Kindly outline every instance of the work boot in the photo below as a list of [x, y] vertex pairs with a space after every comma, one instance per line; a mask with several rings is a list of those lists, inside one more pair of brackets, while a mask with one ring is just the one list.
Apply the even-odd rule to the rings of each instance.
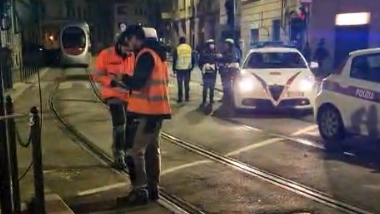
[[115, 168], [119, 170], [123, 170], [127, 169], [127, 165], [125, 161], [125, 156], [124, 152], [120, 151], [118, 152], [114, 155], [114, 162]]
[[149, 196], [149, 200], [153, 201], [157, 201], [159, 198], [159, 190], [157, 186], [148, 186], [147, 188]]
[[136, 188], [138, 189], [133, 189], [127, 196], [123, 197], [117, 198], [117, 203], [118, 205], [129, 206], [138, 206], [145, 205], [149, 203], [149, 199], [148, 192], [146, 188]]

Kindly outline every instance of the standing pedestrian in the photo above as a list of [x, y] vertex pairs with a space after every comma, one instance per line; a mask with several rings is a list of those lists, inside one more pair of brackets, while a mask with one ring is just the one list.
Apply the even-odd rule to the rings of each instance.
[[125, 149], [127, 141], [126, 135], [128, 130], [131, 127], [127, 127], [127, 121], [126, 108], [129, 98], [129, 91], [118, 84], [117, 76], [121, 74], [127, 74], [132, 75], [135, 63], [135, 57], [133, 51], [129, 47], [127, 42], [125, 33], [121, 33], [115, 45], [101, 51], [96, 60], [94, 73], [92, 73], [92, 77], [96, 82], [100, 83], [101, 89], [100, 87], [101, 96], [105, 103], [108, 105], [111, 117], [113, 129], [113, 137], [112, 148], [115, 165], [118, 169], [124, 169], [127, 167], [125, 161]]
[[125, 86], [131, 90], [129, 104], [127, 109], [128, 115], [135, 118], [137, 125], [136, 133], [133, 145], [129, 152], [133, 162], [133, 169], [136, 176], [132, 183], [133, 189], [127, 197], [119, 198], [118, 203], [124, 203], [128, 205], [142, 205], [148, 203], [149, 199], [153, 201], [158, 200], [159, 196], [158, 186], [160, 179], [160, 167], [161, 163], [160, 156], [160, 134], [163, 121], [167, 119], [171, 119], [171, 108], [169, 98], [169, 71], [166, 62], [166, 56], [165, 49], [161, 46], [157, 40], [157, 32], [152, 28], [143, 28], [138, 25], [128, 27], [126, 31], [129, 44], [137, 52], [135, 69], [133, 75], [124, 75], [119, 78]]
[[321, 73], [325, 72], [323, 70], [324, 63], [325, 61], [329, 56], [330, 55], [328, 51], [325, 47], [325, 39], [323, 38], [322, 37], [318, 43], [318, 46], [316, 50], [315, 51], [314, 56], [314, 60], [317, 61], [317, 62], [319, 66], [319, 75], [324, 75]]
[[[214, 40], [210, 39], [211, 40], [207, 40], [204, 49], [202, 50], [200, 55], [199, 66], [202, 72], [203, 87], [202, 96], [202, 100], [201, 107], [207, 107], [209, 108], [207, 109], [212, 111], [212, 105], [214, 102], [214, 93], [217, 74], [217, 54]], [[207, 98], [209, 95], [209, 103], [207, 106]]]
[[218, 60], [220, 63], [219, 71], [220, 73], [223, 89], [223, 97], [221, 101], [225, 103], [230, 101], [230, 100], [232, 96], [232, 79], [236, 74], [239, 68], [240, 56], [240, 55], [236, 47], [233, 39], [225, 39], [224, 49], [221, 55], [219, 55]]
[[191, 72], [193, 69], [196, 61], [195, 56], [191, 47], [191, 46], [186, 43], [186, 39], [182, 36], [179, 41], [179, 44], [173, 53], [173, 60], [172, 69], [175, 74], [176, 74], [178, 86], [178, 97], [177, 102], [180, 103], [183, 101], [183, 87], [185, 91], [185, 101], [189, 101], [190, 86]]
[[306, 42], [306, 43], [302, 51], [302, 53], [308, 63], [310, 63], [311, 62], [312, 52], [309, 42]]

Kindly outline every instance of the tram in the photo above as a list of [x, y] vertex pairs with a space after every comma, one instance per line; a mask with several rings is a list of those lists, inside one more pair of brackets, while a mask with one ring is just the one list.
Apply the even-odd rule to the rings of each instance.
[[60, 62], [61, 66], [66, 67], [88, 67], [91, 59], [91, 54], [90, 50], [91, 46], [90, 39], [90, 29], [88, 24], [82, 20], [78, 22], [72, 22], [64, 25], [61, 30], [60, 35]]

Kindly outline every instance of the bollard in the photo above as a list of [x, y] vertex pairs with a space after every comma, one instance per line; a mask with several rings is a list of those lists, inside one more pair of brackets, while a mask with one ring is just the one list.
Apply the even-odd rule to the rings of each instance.
[[42, 155], [41, 136], [40, 117], [38, 113], [38, 109], [34, 106], [30, 111], [31, 115], [30, 122], [31, 122], [32, 146], [33, 165], [34, 183], [35, 195], [32, 204], [33, 209], [34, 213], [41, 214], [46, 214], [45, 207], [44, 183], [43, 170]]
[[[9, 153], [11, 174], [13, 203], [13, 209], [15, 213], [20, 213], [21, 211], [20, 187], [18, 178], [19, 174], [18, 167], [17, 148], [15, 120], [14, 118], [9, 118], [7, 121], [8, 138], [9, 142]], [[13, 115], [14, 113], [14, 107], [12, 99], [9, 95], [6, 98], [6, 109], [7, 115]]]
[[[0, 197], [1, 209], [2, 213], [13, 213], [12, 206], [12, 194], [10, 177], [9, 162], [9, 157], [7, 141], [7, 135], [6, 120], [0, 120], [0, 177]], [[4, 102], [3, 80], [2, 76], [3, 71], [0, 64], [0, 116], [4, 116], [6, 112]]]

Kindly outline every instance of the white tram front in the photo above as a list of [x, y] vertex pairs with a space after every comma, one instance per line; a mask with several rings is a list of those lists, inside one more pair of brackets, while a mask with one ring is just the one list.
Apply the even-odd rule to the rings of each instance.
[[91, 59], [91, 54], [90, 49], [91, 45], [90, 40], [90, 30], [89, 26], [86, 22], [83, 21], [79, 22], [72, 22], [67, 24], [62, 27], [60, 34], [60, 43], [61, 55], [60, 59], [62, 67], [88, 67]]

